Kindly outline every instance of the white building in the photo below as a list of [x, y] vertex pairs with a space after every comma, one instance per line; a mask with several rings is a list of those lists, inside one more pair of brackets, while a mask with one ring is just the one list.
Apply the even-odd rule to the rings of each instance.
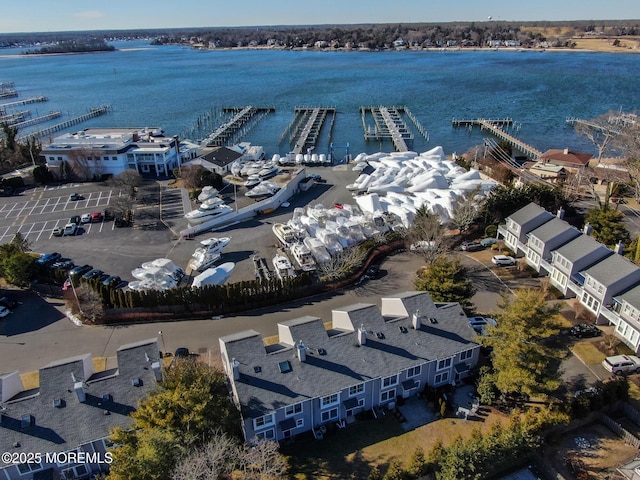
[[81, 179], [90, 179], [107, 175], [116, 175], [128, 169], [134, 169], [140, 173], [158, 176], [166, 176], [176, 167], [197, 156], [197, 145], [184, 141], [179, 141], [178, 137], [165, 137], [161, 128], [90, 128], [73, 133], [68, 133], [55, 138], [50, 145], [43, 147], [41, 155], [45, 157], [48, 167], [55, 175], [64, 176], [66, 167]]

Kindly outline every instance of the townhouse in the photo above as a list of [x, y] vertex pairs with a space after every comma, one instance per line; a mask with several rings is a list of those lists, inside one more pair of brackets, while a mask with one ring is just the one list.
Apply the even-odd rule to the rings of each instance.
[[524, 254], [528, 264], [542, 274], [549, 275], [551, 284], [568, 297], [576, 296], [579, 302], [595, 315], [598, 324], [608, 323], [615, 326], [614, 333], [638, 353], [640, 353], [640, 268], [622, 255], [625, 245], [619, 244], [612, 250], [590, 237], [591, 227], [587, 224], [582, 233], [561, 220], [562, 212], [556, 217], [535, 204], [530, 204], [507, 217], [505, 225], [498, 227], [498, 235], [503, 236], [507, 245], [517, 254]]
[[478, 362], [480, 345], [475, 342], [476, 335], [459, 304], [434, 303], [428, 293], [411, 291], [382, 298], [380, 308], [373, 304], [357, 304], [333, 310], [331, 321], [325, 324], [321, 318], [306, 316], [278, 324], [278, 342], [267, 346], [258, 332], [251, 330], [221, 337], [219, 341], [224, 369], [228, 377], [234, 401], [241, 413], [244, 435], [248, 443], [263, 439], [281, 440], [310, 430], [319, 439], [330, 425], [340, 428], [353, 421], [357, 412], [377, 411], [382, 407], [393, 407], [398, 397], [406, 398], [417, 394], [427, 386], [436, 387], [460, 382]]
[[138, 403], [156, 386], [162, 375], [157, 338], [121, 346], [117, 351], [117, 367], [96, 373], [91, 355], [87, 354], [54, 362], [39, 370], [39, 387], [25, 389], [18, 371], [0, 374], [0, 450], [11, 457], [0, 466], [0, 477], [6, 480], [55, 479], [84, 479], [108, 471], [110, 461], [107, 452], [110, 447], [108, 437], [111, 427], [131, 425], [130, 413], [134, 411]]

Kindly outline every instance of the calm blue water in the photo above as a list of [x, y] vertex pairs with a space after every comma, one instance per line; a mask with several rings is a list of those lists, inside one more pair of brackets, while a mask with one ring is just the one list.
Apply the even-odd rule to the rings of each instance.
[[[18, 50], [0, 50], [0, 82], [14, 81], [22, 99], [40, 94], [49, 97], [49, 102], [25, 106], [36, 116], [55, 110], [62, 110], [67, 117], [76, 116], [95, 106], [108, 103], [114, 108], [111, 114], [81, 124], [73, 129], [95, 126], [160, 126], [170, 135], [187, 133], [201, 114], [219, 106], [274, 106], [277, 110], [256, 125], [243, 140], [263, 145], [268, 154], [288, 152], [290, 147], [277, 141], [293, 118], [295, 106], [335, 106], [338, 110], [333, 136], [334, 144], [351, 144], [351, 154], [379, 151], [380, 143], [364, 143], [359, 107], [363, 105], [407, 105], [431, 136], [427, 143], [417, 132], [413, 149], [420, 152], [441, 144], [447, 153], [461, 153], [484, 140], [481, 132], [452, 128], [451, 118], [493, 118], [512, 117], [519, 127], [511, 132], [540, 150], [565, 147], [595, 153], [591, 144], [575, 135], [564, 123], [567, 116], [591, 118], [613, 109], [637, 110], [640, 102], [640, 56], [632, 54], [479, 51], [423, 52], [207, 51], [197, 51], [175, 46], [153, 47], [143, 42], [125, 42], [114, 44], [123, 50], [111, 53], [42, 57], [17, 57]], [[385, 142], [381, 149], [391, 151], [393, 147]], [[317, 151], [328, 151], [326, 141]]]

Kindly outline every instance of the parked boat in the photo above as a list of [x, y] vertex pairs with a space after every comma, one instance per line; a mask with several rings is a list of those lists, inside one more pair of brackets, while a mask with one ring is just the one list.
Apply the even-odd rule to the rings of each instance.
[[195, 224], [202, 223], [215, 217], [233, 212], [233, 209], [224, 203], [214, 199], [206, 200], [198, 209], [189, 212], [184, 216], [190, 224]]
[[248, 188], [252, 188], [259, 184], [261, 182], [261, 178], [257, 175], [252, 175], [247, 178], [247, 179], [244, 184], [244, 186]]
[[298, 239], [296, 232], [292, 229], [290, 225], [281, 223], [275, 223], [272, 227], [272, 229], [277, 238], [284, 244], [288, 244], [294, 242]]
[[264, 168], [258, 172], [258, 175], [261, 180], [265, 180], [273, 177], [278, 174], [279, 170], [280, 169], [276, 166], [272, 166], [274, 167], [268, 167]]
[[262, 182], [247, 192], [246, 191], [245, 196], [255, 199], [267, 198], [272, 196], [281, 189], [275, 182], [267, 181], [262, 181]]
[[304, 245], [308, 247], [316, 263], [320, 264], [329, 262], [331, 260], [331, 256], [322, 242], [318, 238], [308, 237], [303, 240]]
[[200, 242], [201, 246], [196, 249], [193, 254], [192, 259], [189, 263], [189, 268], [194, 271], [203, 271], [210, 267], [218, 261], [219, 261], [222, 255], [222, 251], [230, 241], [230, 237], [213, 237]]
[[203, 186], [201, 193], [198, 195], [197, 200], [201, 202], [204, 202], [209, 199], [218, 195], [219, 191], [212, 186], [205, 186], [204, 188]]
[[287, 257], [283, 255], [278, 254], [272, 260], [273, 264], [277, 277], [281, 280], [288, 277], [295, 277], [295, 272], [290, 261]]
[[316, 269], [316, 264], [314, 260], [308, 247], [302, 243], [296, 243], [291, 246], [291, 253], [297, 263], [303, 271], [312, 271]]
[[235, 267], [235, 263], [231, 262], [227, 262], [217, 267], [207, 269], [193, 279], [192, 287], [197, 288], [212, 285], [221, 285], [225, 283], [231, 275]]

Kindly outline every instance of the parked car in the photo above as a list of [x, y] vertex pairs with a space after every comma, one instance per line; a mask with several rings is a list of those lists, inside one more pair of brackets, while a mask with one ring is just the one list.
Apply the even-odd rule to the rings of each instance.
[[75, 266], [73, 261], [69, 259], [63, 259], [65, 260], [60, 260], [55, 263], [51, 266], [51, 268], [61, 270], [68, 270], [74, 267]]
[[625, 355], [618, 355], [616, 356], [606, 357], [602, 364], [605, 369], [610, 372], [616, 375], [634, 373], [640, 373], [640, 360], [637, 356]]
[[109, 287], [114, 287], [114, 288], [121, 283], [121, 277], [112, 275], [107, 277], [103, 280], [103, 285]]
[[84, 197], [78, 193], [72, 193], [71, 195], [70, 193], [69, 200], [72, 201], [76, 201], [84, 199]]
[[485, 247], [486, 248], [491, 246], [498, 242], [498, 239], [492, 237], [488, 237], [481, 240], [480, 241], [481, 246]]
[[82, 277], [84, 279], [90, 279], [97, 278], [104, 274], [103, 270], [97, 269], [93, 269], [83, 274]]
[[77, 230], [77, 224], [75, 223], [69, 223], [64, 226], [63, 234], [64, 236], [68, 236], [75, 235]]
[[573, 326], [570, 330], [570, 334], [578, 338], [589, 337], [596, 337], [602, 334], [601, 330], [594, 325], [590, 324], [581, 324]]
[[94, 268], [90, 265], [86, 264], [81, 266], [77, 266], [73, 268], [69, 271], [69, 275], [72, 276], [78, 276], [83, 275]]
[[93, 223], [97, 223], [102, 221], [103, 220], [103, 216], [101, 212], [93, 212], [90, 216], [90, 222]]
[[484, 248], [479, 242], [473, 241], [466, 241], [461, 244], [460, 250], [465, 251], [470, 251], [468, 252], [481, 250]]
[[64, 227], [57, 227], [53, 229], [52, 234], [54, 236], [63, 236], [64, 234]]
[[48, 266], [54, 263], [62, 257], [61, 253], [56, 252], [52, 252], [54, 253], [48, 253], [44, 254], [37, 259], [36, 261], [37, 265]]
[[0, 318], [1, 318], [5, 317], [11, 313], [11, 311], [7, 308], [3, 306], [0, 306]]
[[75, 215], [70, 218], [69, 223], [73, 223], [77, 225], [78, 225], [81, 223], [81, 219], [80, 216], [76, 215]]
[[496, 255], [492, 257], [492, 263], [498, 266], [511, 266], [515, 265], [516, 261], [514, 257], [503, 255]]
[[18, 306], [18, 302], [11, 296], [7, 295], [0, 298], [0, 306], [3, 307], [10, 309], [14, 309]]
[[91, 215], [90, 213], [86, 213], [82, 215], [80, 221], [83, 224], [92, 222], [91, 221]]
[[476, 332], [482, 334], [486, 334], [485, 329], [487, 325], [497, 326], [497, 322], [493, 318], [480, 316], [475, 316], [473, 317], [469, 317], [468, 320], [470, 325]]

